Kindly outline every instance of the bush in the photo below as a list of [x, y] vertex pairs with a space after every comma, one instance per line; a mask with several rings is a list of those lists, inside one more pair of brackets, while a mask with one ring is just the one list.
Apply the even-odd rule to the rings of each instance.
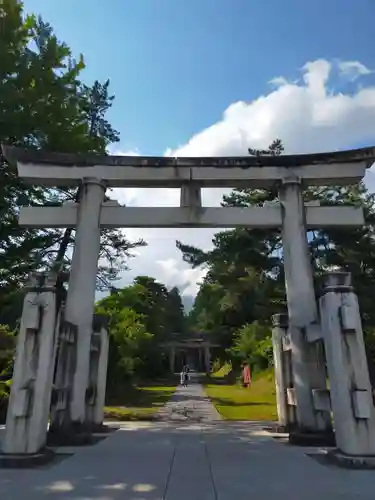
[[218, 358], [217, 358], [213, 361], [212, 366], [212, 372], [215, 373], [219, 371], [221, 369], [223, 365], [220, 359]]
[[[11, 368], [13, 363], [13, 358], [15, 350], [15, 332], [11, 331], [7, 325], [0, 325], [0, 380], [7, 379], [6, 375], [11, 372]], [[9, 378], [12, 376], [10, 374]]]
[[12, 375], [13, 359], [15, 348], [15, 332], [11, 331], [7, 325], [0, 325], [0, 424], [4, 424], [6, 419], [6, 414], [8, 405], [10, 390], [11, 379]]
[[372, 329], [365, 329], [364, 332], [364, 339], [365, 343], [367, 360], [368, 364], [369, 374], [372, 387], [375, 387], [375, 331]]
[[113, 407], [105, 407], [104, 412], [104, 416], [106, 420], [113, 421], [148, 421], [157, 419], [154, 414], [147, 409], [130, 410], [125, 408]]
[[8, 404], [9, 398], [10, 388], [10, 384], [6, 382], [1, 382], [0, 380], [0, 424], [4, 424], [5, 423]]
[[253, 371], [260, 371], [268, 368], [272, 363], [272, 336], [270, 328], [255, 321], [255, 322], [242, 326], [235, 334], [233, 347], [228, 351], [231, 356], [233, 365], [237, 367], [244, 362], [246, 362], [251, 366]]

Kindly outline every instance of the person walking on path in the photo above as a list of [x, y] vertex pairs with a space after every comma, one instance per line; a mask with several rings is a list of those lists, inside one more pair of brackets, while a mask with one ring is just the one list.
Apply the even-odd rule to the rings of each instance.
[[185, 387], [189, 386], [188, 385], [189, 377], [189, 370], [187, 366], [184, 372], [185, 380]]
[[180, 373], [180, 384], [185, 387], [187, 386], [186, 381], [186, 374], [184, 367]]

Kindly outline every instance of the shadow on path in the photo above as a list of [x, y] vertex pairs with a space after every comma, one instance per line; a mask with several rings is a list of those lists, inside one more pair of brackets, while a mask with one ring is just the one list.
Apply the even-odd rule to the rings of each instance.
[[[30, 470], [22, 470], [22, 479], [19, 470], [0, 470], [0, 500], [37, 500], [41, 499], [92, 500], [232, 500], [236, 499], [277, 500], [282, 499], [303, 500], [372, 500], [374, 496], [375, 473], [371, 471], [351, 471], [328, 467], [306, 455], [313, 450], [291, 447], [274, 440], [263, 428], [266, 422], [223, 422], [212, 412], [213, 407], [200, 386], [195, 384], [185, 388], [179, 388], [169, 404], [172, 415], [187, 407], [192, 417], [180, 422], [172, 419], [159, 422], [116, 423], [119, 429], [94, 446], [66, 450], [71, 455], [52, 466]], [[195, 422], [194, 418], [201, 418], [201, 422]]]
[[131, 423], [121, 424], [120, 430], [93, 447], [76, 449], [74, 455], [49, 468], [22, 471], [22, 481], [18, 470], [0, 470], [0, 499], [5, 500], [27, 499], [112, 500], [120, 499], [127, 500], [232, 500], [238, 498], [264, 500], [288, 499], [293, 500], [312, 500], [318, 498], [322, 500], [350, 499], [369, 500], [374, 498], [374, 473], [370, 471], [349, 471], [326, 467], [306, 456], [305, 451], [281, 444], [274, 440], [262, 429], [264, 422], [229, 423], [217, 421], [216, 423], [199, 424], [147, 423]]

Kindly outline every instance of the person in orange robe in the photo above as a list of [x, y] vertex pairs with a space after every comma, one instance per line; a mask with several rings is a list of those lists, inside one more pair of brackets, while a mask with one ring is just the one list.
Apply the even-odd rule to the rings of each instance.
[[248, 364], [249, 363], [245, 363], [243, 369], [243, 379], [244, 387], [248, 388], [251, 384], [251, 375], [250, 368]]

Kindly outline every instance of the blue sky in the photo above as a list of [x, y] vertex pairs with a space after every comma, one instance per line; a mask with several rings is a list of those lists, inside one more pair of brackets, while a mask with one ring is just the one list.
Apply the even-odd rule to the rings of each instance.
[[[67, 43], [75, 55], [83, 53], [87, 67], [84, 74], [87, 83], [109, 78], [116, 100], [109, 116], [111, 122], [121, 133], [121, 142], [114, 151], [123, 154], [133, 152], [145, 155], [169, 154], [187, 156], [244, 155], [249, 146], [265, 148], [277, 137], [283, 140], [287, 152], [319, 152], [375, 144], [375, 69], [374, 34], [375, 2], [371, 0], [109, 0], [25, 0], [25, 11], [39, 14], [53, 26], [59, 38]], [[140, 274], [148, 274], [171, 286], [178, 285], [185, 294], [194, 294], [205, 270], [192, 270], [183, 261], [175, 246], [176, 239], [207, 249], [212, 247], [213, 229], [183, 229], [163, 230], [152, 228], [145, 230], [125, 230], [130, 239], [141, 237], [150, 243], [129, 263], [131, 268], [118, 285], [124, 285]], [[155, 189], [114, 190], [113, 196], [128, 205], [149, 206], [179, 206], [179, 190]], [[222, 193], [208, 188], [202, 194], [206, 207], [220, 204]], [[370, 172], [365, 180], [375, 190], [375, 173]]]
[[162, 154], [167, 147], [175, 148], [186, 142], [192, 134], [218, 120], [225, 109], [234, 101], [253, 99], [267, 90], [267, 82], [278, 75], [296, 78], [300, 75], [300, 69], [306, 62], [322, 58], [328, 59], [359, 60], [368, 67], [375, 67], [373, 47], [375, 4], [372, 0], [110, 0], [104, 2], [96, 0], [25, 0], [25, 10], [40, 14], [53, 25], [59, 37], [70, 45], [75, 55], [83, 52], [87, 66], [85, 77], [87, 81], [111, 79], [111, 88], [117, 99], [109, 117], [121, 134], [121, 149], [137, 149], [144, 154]]

